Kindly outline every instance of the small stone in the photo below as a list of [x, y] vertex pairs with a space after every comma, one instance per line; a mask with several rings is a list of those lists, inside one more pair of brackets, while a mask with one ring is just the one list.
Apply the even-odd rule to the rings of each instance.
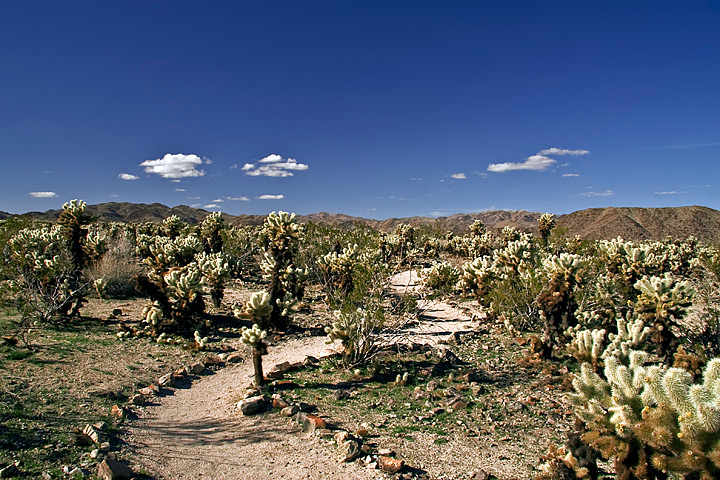
[[318, 365], [319, 361], [316, 357], [312, 356], [308, 356], [303, 360], [302, 365], [305, 366], [313, 366]]
[[430, 392], [433, 391], [437, 390], [439, 386], [438, 382], [436, 380], [433, 380], [429, 381], [426, 387], [426, 391]]
[[187, 367], [183, 367], [176, 370], [175, 370], [174, 374], [183, 378], [188, 375], [189, 371], [188, 373]]
[[317, 409], [314, 405], [308, 404], [304, 402], [300, 402], [298, 405], [301, 411], [304, 412], [311, 412]]
[[491, 476], [484, 470], [480, 470], [476, 472], [472, 472], [469, 476], [469, 480], [491, 480]]
[[378, 456], [378, 465], [381, 471], [390, 474], [395, 474], [399, 472], [404, 466], [404, 461], [392, 457], [386, 456]]
[[124, 407], [118, 406], [119, 405], [114, 405], [111, 410], [111, 416], [112, 416], [119, 419], [125, 418], [127, 413]]
[[321, 418], [316, 415], [311, 414], [307, 414], [303, 423], [303, 431], [312, 434], [319, 429], [323, 429], [327, 428], [325, 420]]
[[430, 410], [430, 413], [435, 416], [445, 412], [445, 411], [446, 410], [441, 407], [437, 407]]
[[256, 414], [260, 412], [264, 409], [266, 405], [265, 398], [261, 395], [259, 396], [251, 397], [238, 402], [238, 407], [245, 416]]
[[85, 425], [87, 426], [83, 429], [83, 433], [89, 437], [95, 444], [99, 444], [107, 440], [107, 435], [100, 429], [93, 425]]
[[275, 390], [288, 390], [293, 389], [297, 387], [296, 383], [290, 380], [277, 380], [274, 384]]
[[137, 393], [130, 398], [129, 403], [133, 405], [139, 406], [143, 406], [145, 404], [146, 400], [146, 396], [141, 393]]
[[451, 408], [455, 411], [459, 410], [466, 409], [469, 405], [464, 399], [459, 397], [451, 398], [448, 402], [448, 407]]
[[158, 382], [159, 386], [170, 387], [174, 386], [174, 378], [173, 373], [169, 373], [164, 375], [159, 378]]
[[222, 364], [223, 362], [219, 355], [208, 355], [204, 357], [203, 363], [207, 366], [217, 366]]
[[77, 467], [73, 468], [75, 469], [70, 470], [69, 475], [70, 476], [73, 478], [77, 477], [78, 476], [85, 477], [85, 473], [81, 468]]
[[100, 450], [106, 452], [110, 450], [110, 443], [108, 442], [102, 442], [100, 446]]
[[203, 372], [205, 368], [205, 364], [199, 362], [193, 364], [189, 366], [188, 372], [191, 374], [197, 375]]
[[339, 462], [350, 462], [356, 459], [360, 454], [360, 448], [358, 442], [354, 440], [350, 439], [346, 440], [339, 445], [337, 449]]
[[340, 431], [334, 435], [334, 438], [337, 444], [339, 445], [346, 441], [350, 436], [350, 434], [346, 431], [342, 430]]
[[378, 454], [381, 456], [391, 457], [395, 455], [395, 451], [391, 449], [387, 448], [383, 448], [378, 450]]
[[355, 436], [362, 437], [366, 437], [369, 435], [369, 431], [367, 427], [363, 426], [359, 427], [354, 433]]
[[286, 408], [290, 405], [283, 397], [278, 394], [274, 394], [272, 398], [273, 406], [273, 408], [280, 409]]
[[103, 459], [103, 462], [99, 464], [97, 475], [101, 480], [130, 480], [133, 476], [132, 469], [126, 464], [113, 459]]
[[238, 363], [243, 362], [243, 355], [238, 352], [233, 352], [229, 354], [228, 354], [225, 360], [226, 363]]
[[296, 405], [291, 405], [286, 407], [282, 408], [280, 413], [285, 416], [290, 417], [297, 414], [299, 411], [299, 407]]

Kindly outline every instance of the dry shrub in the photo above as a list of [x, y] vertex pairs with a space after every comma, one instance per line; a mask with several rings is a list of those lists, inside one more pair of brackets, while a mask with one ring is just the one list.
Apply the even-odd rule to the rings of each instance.
[[137, 293], [135, 288], [137, 276], [143, 271], [135, 254], [133, 241], [125, 236], [120, 236], [109, 241], [107, 250], [103, 256], [89, 267], [88, 276], [93, 281], [100, 279], [104, 280], [105, 286], [102, 293], [105, 298], [126, 298]]

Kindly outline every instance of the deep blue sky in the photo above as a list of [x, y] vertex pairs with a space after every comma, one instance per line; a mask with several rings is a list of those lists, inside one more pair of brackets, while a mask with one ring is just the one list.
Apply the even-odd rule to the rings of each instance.
[[588, 207], [705, 205], [720, 210], [720, 1], [711, 1], [401, 1], [136, 1], [6, 1], [0, 2], [0, 138], [3, 171], [0, 177], [0, 209], [14, 213], [55, 208], [75, 197], [94, 203], [117, 201], [192, 205], [234, 214], [287, 210], [302, 213], [326, 211], [370, 217], [438, 215], [493, 209], [545, 211], [561, 214]]

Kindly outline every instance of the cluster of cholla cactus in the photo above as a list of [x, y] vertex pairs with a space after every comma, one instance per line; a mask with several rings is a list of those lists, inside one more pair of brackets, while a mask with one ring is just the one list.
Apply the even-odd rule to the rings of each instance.
[[542, 347], [540, 353], [546, 358], [551, 358], [554, 346], [564, 346], [568, 339], [565, 332], [569, 329], [576, 326], [578, 322], [576, 315], [578, 305], [575, 296], [576, 287], [582, 280], [583, 261], [580, 256], [572, 254], [562, 253], [558, 256], [547, 257], [543, 265], [549, 277], [549, 282], [537, 298], [540, 317], [546, 325], [542, 341]]
[[381, 326], [381, 322], [365, 309], [357, 308], [356, 310], [347, 312], [334, 311], [335, 319], [332, 325], [325, 328], [327, 335], [326, 343], [331, 344], [339, 340], [343, 347], [343, 362], [346, 368], [361, 364], [369, 359], [375, 351], [377, 344], [377, 329]]
[[325, 275], [325, 284], [328, 295], [335, 293], [339, 294], [341, 298], [345, 298], [353, 291], [354, 287], [353, 273], [357, 264], [360, 259], [360, 254], [357, 243], [340, 250], [340, 247], [320, 257], [317, 261], [320, 271]]
[[[691, 356], [678, 349], [679, 342], [674, 332], [685, 315], [692, 300], [693, 290], [687, 281], [681, 281], [668, 274], [661, 276], [645, 276], [636, 281], [634, 287], [639, 293], [624, 315], [615, 318], [614, 334], [604, 329], [583, 329], [578, 326], [567, 331], [574, 339], [569, 349], [582, 363], [580, 374], [573, 381], [574, 392], [569, 399], [577, 408], [576, 413], [582, 424], [579, 430], [583, 442], [614, 462], [617, 478], [638, 479], [668, 479], [671, 473], [690, 479], [716, 479], [720, 473], [720, 358], [709, 362], [702, 377], [695, 380], [697, 363], [683, 361]], [[554, 466], [567, 472], [568, 466], [577, 465], [576, 458], [566, 450], [561, 463], [556, 457], [545, 465], [546, 470]], [[574, 478], [596, 478], [581, 469], [574, 471]], [[672, 367], [673, 359], [677, 364], [688, 365], [688, 370]]]
[[415, 246], [415, 239], [416, 233], [415, 228], [408, 224], [399, 224], [394, 234], [387, 234], [383, 235], [380, 244], [381, 253], [384, 261], [389, 262], [392, 258], [396, 258], [401, 264], [407, 262], [412, 256]]
[[303, 231], [302, 226], [297, 223], [295, 215], [282, 211], [278, 213], [272, 212], [266, 219], [260, 236], [266, 252], [261, 268], [270, 282], [269, 288], [270, 300], [272, 311], [269, 322], [270, 328], [283, 329], [288, 326], [290, 309], [292, 303], [302, 298], [303, 294], [303, 287], [302, 282], [308, 273], [295, 265], [299, 241]]

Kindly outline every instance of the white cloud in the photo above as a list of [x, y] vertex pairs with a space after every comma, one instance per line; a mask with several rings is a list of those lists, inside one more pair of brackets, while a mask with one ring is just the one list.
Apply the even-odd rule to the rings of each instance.
[[493, 172], [503, 172], [517, 170], [527, 170], [540, 171], [545, 170], [556, 163], [556, 161], [548, 157], [539, 154], [528, 157], [525, 162], [512, 163], [514, 162], [494, 163], [489, 164], [487, 170]]
[[224, 198], [229, 201], [249, 201], [251, 200], [247, 197], [245, 196], [235, 197], [231, 197], [229, 196]]
[[272, 154], [260, 159], [257, 164], [249, 163], [244, 164], [242, 169], [247, 175], [254, 176], [283, 177], [295, 176], [292, 171], [303, 171], [309, 168], [308, 164], [299, 163], [293, 158], [283, 159], [280, 155]]
[[454, 179], [465, 179], [467, 178], [465, 173], [464, 172], [460, 172], [455, 174], [449, 175]]
[[173, 191], [180, 192], [185, 192], [186, 190], [182, 188], [177, 188]]
[[206, 157], [202, 157], [206, 165], [207, 163], [208, 165], [213, 163], [214, 162], [210, 159]]
[[237, 169], [238, 167], [238, 165], [237, 164], [233, 164], [230, 168], [231, 169]]
[[121, 179], [124, 180], [136, 180], [140, 178], [138, 176], [126, 173], [121, 173], [117, 176]]
[[139, 165], [145, 167], [144, 171], [147, 173], [153, 173], [158, 175], [163, 178], [174, 179], [204, 176], [204, 170], [196, 170], [195, 166], [203, 164], [203, 159], [193, 154], [189, 155], [179, 154], [166, 154], [162, 159], [146, 160]]
[[415, 181], [422, 181], [422, 178], [418, 177], [413, 177], [411, 178], [410, 179], [410, 180]]
[[660, 191], [658, 192], [654, 192], [655, 195], [669, 195], [686, 194], [689, 192], [685, 191]]
[[214, 209], [221, 208], [221, 206], [216, 204], [210, 204], [206, 205], [202, 208], [209, 209]]
[[210, 201], [213, 203], [220, 203], [224, 202], [224, 199], [220, 198], [216, 199]]
[[275, 154], [271, 154], [259, 160], [259, 163], [274, 163], [281, 162], [283, 158], [279, 155]]
[[257, 199], [262, 200], [279, 200], [284, 199], [284, 195], [281, 194], [279, 195], [265, 194], [258, 197], [257, 198]]
[[30, 192], [29, 195], [36, 198], [53, 198], [58, 196], [55, 192], [47, 191], [39, 191], [37, 192]]
[[564, 177], [579, 177], [579, 174], [573, 173], [567, 173], [562, 175]]
[[[516, 170], [523, 170], [542, 171], [546, 170], [558, 162], [547, 155], [560, 156], [566, 155], [577, 156], [586, 155], [590, 153], [588, 150], [572, 150], [553, 147], [551, 148], [542, 150], [536, 154], [528, 157], [524, 162], [515, 162], [493, 163], [489, 164], [487, 170], [493, 172], [504, 172]], [[564, 167], [570, 164], [563, 164]]]
[[119, 195], [114, 193], [110, 193], [109, 196], [113, 198], [118, 198], [119, 196]]
[[615, 195], [615, 192], [611, 190], [607, 190], [604, 192], [599, 192], [593, 191], [583, 192], [576, 195], [576, 196], [581, 197], [598, 197], [611, 196]]
[[201, 196], [193, 196], [191, 197], [186, 197], [189, 199], [194, 200], [198, 200], [202, 198]]
[[586, 155], [590, 153], [588, 150], [572, 150], [553, 147], [551, 148], [545, 149], [539, 152], [538, 151], [538, 155], [549, 155], [560, 156], [564, 155], [579, 156]]

